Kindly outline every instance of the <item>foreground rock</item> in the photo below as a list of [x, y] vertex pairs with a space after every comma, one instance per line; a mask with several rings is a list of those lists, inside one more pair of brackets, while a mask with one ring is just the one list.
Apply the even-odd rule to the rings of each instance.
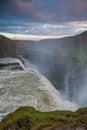
[[87, 108], [82, 108], [76, 111], [77, 112], [65, 111], [60, 111], [44, 112], [40, 112], [31, 107], [20, 107], [18, 110], [13, 113], [10, 114], [6, 117], [2, 121], [0, 124], [0, 130], [87, 130]]

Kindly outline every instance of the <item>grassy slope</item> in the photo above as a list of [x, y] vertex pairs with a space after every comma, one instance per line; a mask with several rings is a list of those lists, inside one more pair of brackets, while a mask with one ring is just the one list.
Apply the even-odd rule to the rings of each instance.
[[[30, 107], [20, 107], [18, 110], [10, 114], [4, 119], [2, 121], [0, 124], [0, 130], [7, 130], [3, 128], [6, 128], [6, 126], [11, 126], [8, 124], [12, 124], [16, 122], [17, 122], [18, 119], [29, 117], [30, 121], [32, 125], [30, 130], [41, 130], [45, 130], [47, 127], [47, 130], [52, 130], [50, 129], [54, 127], [55, 126], [67, 126], [69, 128], [80, 126], [81, 128], [82, 126], [87, 127], [87, 108], [82, 108], [76, 111], [77, 112], [65, 111], [61, 111], [45, 112], [40, 112], [35, 110], [34, 108]], [[26, 126], [23, 126], [16, 130], [29, 130], [29, 129], [26, 128]]]

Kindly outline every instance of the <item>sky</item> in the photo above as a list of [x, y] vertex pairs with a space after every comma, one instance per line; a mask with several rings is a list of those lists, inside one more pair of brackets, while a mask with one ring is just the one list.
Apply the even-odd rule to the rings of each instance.
[[50, 38], [54, 38], [75, 35], [87, 30], [87, 0], [0, 0], [0, 34], [6, 35], [8, 37], [15, 39], [35, 39], [35, 40], [39, 39]]

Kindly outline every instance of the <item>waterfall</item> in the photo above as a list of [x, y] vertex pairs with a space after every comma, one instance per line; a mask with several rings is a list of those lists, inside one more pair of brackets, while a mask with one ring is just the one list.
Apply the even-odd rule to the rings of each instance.
[[87, 105], [87, 92], [86, 94], [87, 90], [87, 69], [83, 68], [81, 68], [77, 66], [78, 67], [71, 70], [71, 71], [66, 73], [64, 81], [64, 93], [68, 100], [69, 99], [71, 101], [76, 102], [74, 103], [78, 104], [79, 107], [86, 107]]
[[[77, 108], [76, 104], [65, 99], [64, 100], [64, 96], [57, 90], [55, 88], [47, 78], [42, 75], [36, 70], [35, 71], [35, 66], [34, 69], [30, 65], [32, 64], [28, 62], [27, 61], [28, 67], [29, 65], [31, 69], [27, 69], [20, 71], [15, 71], [9, 70], [11, 71], [5, 70], [1, 70], [0, 73], [0, 109], [0, 115], [2, 115], [6, 113], [9, 113], [13, 111], [19, 107], [22, 106], [32, 106], [37, 109], [41, 111], [45, 111], [60, 110], [66, 109], [67, 110], [76, 110]], [[15, 60], [17, 61], [21, 64], [22, 64], [20, 60], [20, 63], [19, 60]], [[9, 59], [12, 60], [14, 59]]]

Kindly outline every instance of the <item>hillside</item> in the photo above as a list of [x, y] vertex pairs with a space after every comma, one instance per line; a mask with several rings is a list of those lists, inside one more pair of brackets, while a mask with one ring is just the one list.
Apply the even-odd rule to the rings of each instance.
[[17, 57], [17, 53], [16, 50], [17, 48], [15, 42], [1, 35], [0, 36], [0, 58], [9, 57]]
[[87, 108], [81, 108], [76, 111], [77, 112], [64, 111], [60, 111], [44, 112], [40, 112], [31, 107], [20, 107], [18, 110], [13, 113], [10, 114], [6, 117], [5, 117], [0, 124], [0, 130], [86, 130], [87, 128]]

